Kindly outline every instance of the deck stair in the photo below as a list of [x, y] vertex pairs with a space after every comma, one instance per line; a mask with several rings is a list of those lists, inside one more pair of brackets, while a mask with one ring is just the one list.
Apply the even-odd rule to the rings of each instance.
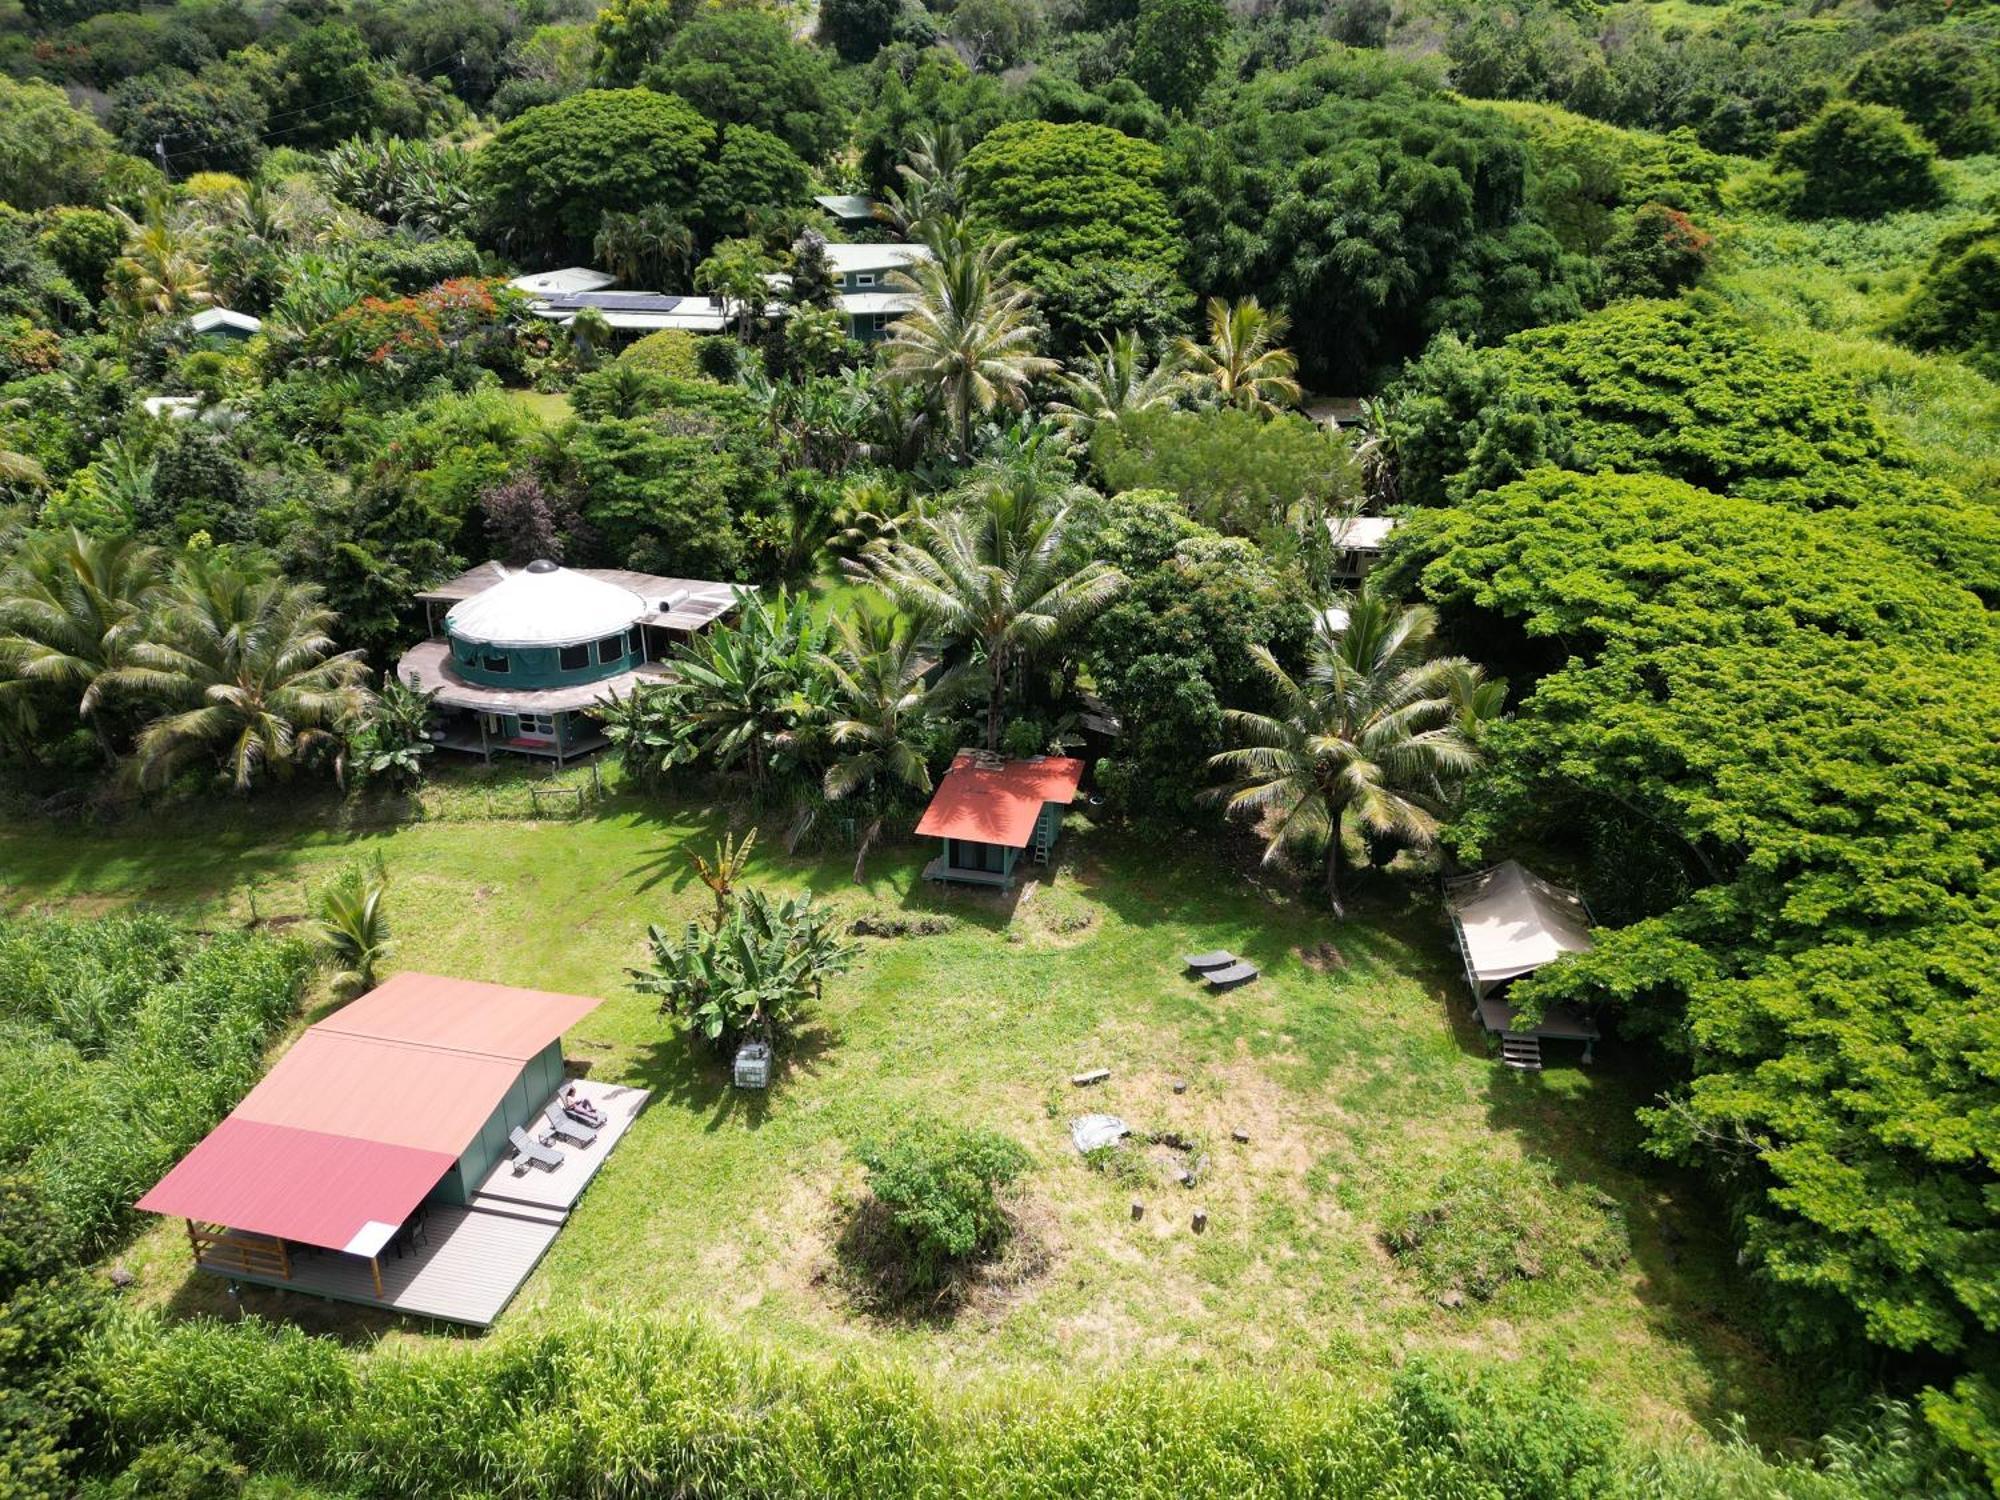
[[1502, 1060], [1507, 1066], [1522, 1070], [1539, 1071], [1543, 1067], [1539, 1039], [1536, 1035], [1507, 1033], [1501, 1037]]
[[567, 1221], [568, 1209], [508, 1197], [489, 1191], [481, 1191], [473, 1194], [466, 1206], [475, 1211], [504, 1215], [529, 1222], [559, 1226]]

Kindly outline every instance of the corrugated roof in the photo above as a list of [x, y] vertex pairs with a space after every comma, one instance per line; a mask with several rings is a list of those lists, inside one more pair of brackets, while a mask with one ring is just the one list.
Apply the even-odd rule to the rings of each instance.
[[403, 974], [305, 1032], [227, 1118], [138, 1203], [143, 1209], [363, 1254], [373, 1253], [469, 1146], [519, 1077], [528, 1060], [601, 1002], [591, 999], [418, 974]]
[[521, 1071], [522, 1063], [511, 1059], [331, 1032], [317, 1028], [308, 1029], [237, 1108], [234, 1116], [261, 1122], [458, 1155], [468, 1147]]
[[222, 1122], [137, 1203], [140, 1209], [338, 1250], [376, 1238], [370, 1225], [400, 1226], [454, 1162], [455, 1155], [230, 1117]]
[[1026, 845], [1045, 802], [1071, 803], [1076, 796], [1084, 764], [1072, 757], [1042, 757], [993, 763], [977, 752], [961, 750], [940, 783], [916, 830], [919, 835], [956, 838], [1017, 848]]
[[412, 972], [399, 973], [319, 1023], [314, 1031], [378, 1038], [526, 1062], [601, 1003], [595, 999]]

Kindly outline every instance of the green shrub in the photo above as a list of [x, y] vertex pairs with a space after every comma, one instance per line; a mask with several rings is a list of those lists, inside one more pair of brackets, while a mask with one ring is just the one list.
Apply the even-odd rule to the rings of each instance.
[[114, 1500], [232, 1500], [244, 1492], [247, 1474], [222, 1439], [199, 1427], [186, 1434], [148, 1444], [111, 1486], [110, 1493]]
[[1510, 1283], [1555, 1278], [1583, 1267], [1602, 1270], [1622, 1265], [1631, 1252], [1621, 1217], [1601, 1196], [1559, 1181], [1545, 1164], [1494, 1159], [1449, 1169], [1428, 1191], [1387, 1219], [1382, 1236], [1386, 1248], [1430, 1295], [1488, 1301]]
[[105, 1247], [132, 1218], [131, 1204], [241, 1097], [261, 1072], [265, 1046], [293, 1010], [312, 959], [301, 942], [237, 933], [201, 939], [153, 916], [79, 921], [32, 919], [0, 923], [0, 1015], [11, 1044], [0, 1052], [0, 1092], [15, 1106], [0, 1114], [0, 1167], [24, 1173], [44, 1202], [51, 1233], [84, 1254]]
[[1894, 317], [1889, 329], [1895, 338], [1916, 349], [1965, 353], [1968, 362], [1992, 379], [2000, 380], [2000, 231], [1968, 239], [1956, 238], [1942, 246], [1915, 292]]
[[1911, 128], [1899, 112], [1883, 106], [1836, 101], [1803, 127], [1779, 138], [1775, 154], [1776, 166], [1791, 177], [1792, 211], [1802, 217], [1861, 217], [1899, 209], [1929, 207], [1941, 201], [1945, 192], [1936, 164], [1936, 150]]
[[999, 1192], [1017, 1180], [1030, 1164], [1026, 1152], [1013, 1140], [990, 1130], [970, 1130], [929, 1119], [904, 1126], [884, 1142], [863, 1143], [855, 1154], [868, 1170], [868, 1186], [875, 1200], [885, 1209], [902, 1253], [902, 1267], [910, 1290], [934, 1290], [943, 1286], [956, 1268], [976, 1257], [994, 1252], [1004, 1239], [1009, 1225]]
[[620, 354], [618, 363], [635, 366], [680, 380], [704, 379], [706, 373], [702, 367], [697, 337], [685, 330], [660, 329], [636, 341]]

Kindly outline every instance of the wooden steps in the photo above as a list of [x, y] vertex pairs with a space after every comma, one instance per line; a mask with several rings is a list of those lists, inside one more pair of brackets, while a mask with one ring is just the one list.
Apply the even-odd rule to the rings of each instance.
[[1539, 1041], [1535, 1035], [1511, 1034], [1502, 1034], [1501, 1043], [1501, 1059], [1505, 1065], [1522, 1070], [1539, 1071], [1543, 1067]]
[[512, 1198], [485, 1190], [474, 1194], [465, 1206], [472, 1211], [501, 1215], [533, 1223], [559, 1226], [567, 1221], [568, 1209]]

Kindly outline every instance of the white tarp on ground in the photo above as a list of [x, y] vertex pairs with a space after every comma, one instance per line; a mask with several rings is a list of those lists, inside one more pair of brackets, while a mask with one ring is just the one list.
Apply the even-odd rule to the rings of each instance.
[[1542, 879], [1511, 860], [1480, 873], [1446, 882], [1446, 892], [1470, 978], [1477, 994], [1484, 996], [1501, 982], [1533, 971], [1565, 954], [1591, 951], [1589, 911], [1579, 895]]

